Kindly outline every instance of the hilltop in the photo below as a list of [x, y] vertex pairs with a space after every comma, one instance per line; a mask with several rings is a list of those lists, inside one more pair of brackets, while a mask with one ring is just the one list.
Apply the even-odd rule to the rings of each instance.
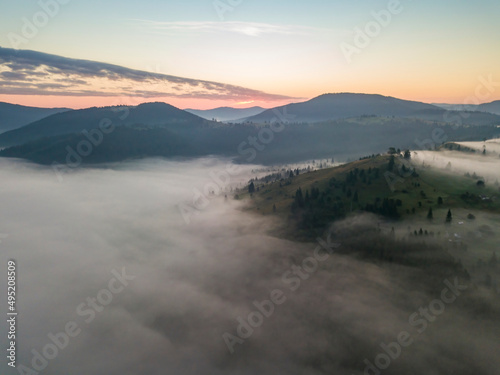
[[165, 103], [146, 103], [133, 107], [127, 106], [97, 107], [60, 113], [52, 115], [22, 127], [0, 135], [0, 147], [6, 147], [20, 145], [43, 138], [79, 133], [85, 130], [96, 129], [104, 122], [111, 123], [115, 126], [138, 125], [161, 127], [200, 127], [210, 122], [206, 120]]
[[489, 213], [500, 213], [500, 193], [497, 186], [493, 186], [478, 184], [479, 178], [469, 177], [413, 163], [402, 155], [384, 155], [372, 155], [372, 156], [336, 167], [307, 172], [294, 170], [291, 178], [289, 170], [284, 178], [269, 177], [253, 181], [255, 191], [250, 195], [247, 190], [240, 194], [238, 198], [249, 198], [251, 203], [249, 209], [264, 215], [275, 215], [283, 220], [288, 231], [294, 238], [313, 238], [321, 233], [329, 223], [338, 219], [342, 219], [356, 213], [369, 212], [385, 217], [387, 221], [402, 222], [409, 220], [426, 220], [431, 208], [434, 223], [445, 223], [448, 209], [455, 210], [483, 211]]
[[385, 116], [401, 118], [412, 118], [424, 120], [475, 125], [491, 125], [500, 123], [500, 116], [490, 113], [457, 111], [449, 110], [430, 104], [374, 94], [346, 93], [338, 93], [334, 94], [324, 94], [305, 102], [289, 104], [267, 110], [257, 115], [244, 119], [249, 122], [260, 123], [271, 122], [279, 120], [277, 114], [284, 114], [289, 122], [310, 123], [363, 116]]
[[72, 111], [68, 108], [43, 108], [26, 106], [0, 102], [0, 133], [19, 128], [32, 122], [37, 121], [54, 114], [63, 112]]

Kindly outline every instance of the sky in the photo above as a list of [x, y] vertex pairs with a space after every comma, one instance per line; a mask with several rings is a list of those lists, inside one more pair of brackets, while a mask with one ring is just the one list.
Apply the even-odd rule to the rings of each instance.
[[[0, 101], [43, 107], [84, 107], [162, 101], [184, 108], [206, 109], [221, 106], [248, 107], [256, 105], [271, 107], [309, 99], [324, 93], [347, 92], [375, 93], [417, 101], [460, 104], [469, 101], [489, 102], [500, 99], [500, 48], [499, 2], [495, 0], [466, 1], [462, 0], [429, 1], [395, 0], [375, 1], [303, 0], [189, 0], [98, 1], [94, 0], [21, 0], [13, 2], [3, 2], [0, 9]], [[476, 94], [484, 79], [494, 83], [488, 93]]]

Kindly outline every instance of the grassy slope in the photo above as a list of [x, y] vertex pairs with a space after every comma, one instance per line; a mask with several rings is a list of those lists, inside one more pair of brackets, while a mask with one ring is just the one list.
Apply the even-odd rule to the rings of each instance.
[[[411, 220], [426, 220], [430, 206], [433, 210], [435, 223], [444, 223], [448, 209], [461, 213], [460, 217], [466, 218], [468, 212], [478, 212], [500, 213], [500, 192], [496, 186], [477, 187], [476, 180], [463, 176], [455, 175], [444, 170], [437, 170], [422, 166], [414, 166], [418, 176], [400, 177], [397, 171], [404, 159], [396, 158], [396, 164], [392, 178], [396, 178], [392, 191], [386, 178], [389, 155], [385, 155], [357, 161], [340, 166], [306, 173], [280, 181], [266, 184], [259, 182], [255, 182], [259, 190], [251, 196], [245, 191], [239, 194], [240, 198], [252, 200], [247, 210], [255, 211], [265, 215], [276, 215], [282, 219], [289, 233], [297, 230], [297, 218], [291, 214], [291, 208], [297, 189], [301, 188], [303, 192], [319, 187], [320, 192], [329, 191], [330, 196], [335, 197], [339, 196], [346, 209], [347, 213], [363, 210], [367, 203], [373, 203], [376, 198], [400, 199], [403, 204], [397, 209], [402, 221]], [[357, 168], [366, 170], [380, 168], [380, 177], [372, 180], [370, 185], [359, 180], [356, 184], [350, 186], [352, 191], [358, 191], [359, 203], [352, 202], [352, 197], [348, 198], [341, 188], [329, 190], [329, 181], [333, 178], [340, 182], [345, 181], [346, 175]], [[466, 192], [475, 196], [482, 195], [495, 197], [493, 201], [487, 202], [481, 200], [475, 201], [464, 201], [460, 196]], [[438, 197], [443, 197], [444, 204], [438, 205]], [[273, 212], [273, 205], [276, 205], [276, 213]], [[425, 198], [421, 195], [422, 190], [425, 194]]]
[[[374, 158], [357, 161], [336, 167], [309, 172], [283, 181], [281, 188], [279, 181], [267, 184], [256, 183], [260, 191], [253, 194], [251, 209], [266, 214], [273, 214], [273, 203], [277, 208], [277, 214], [288, 214], [297, 189], [301, 188], [304, 192], [314, 187], [319, 188], [322, 192], [328, 187], [328, 183], [331, 178], [335, 178], [340, 181], [344, 181], [347, 174], [356, 168], [360, 169], [381, 168], [380, 178], [372, 181], [371, 186], [359, 181], [351, 189], [357, 189], [359, 193], [359, 204], [353, 203], [353, 210], [359, 209], [366, 203], [370, 203], [377, 197], [399, 199], [403, 200], [403, 207], [399, 209], [403, 219], [406, 215], [406, 209], [416, 208], [417, 213], [423, 212], [427, 213], [430, 206], [434, 209], [444, 208], [461, 208], [480, 209], [500, 213], [500, 200], [496, 198], [495, 202], [466, 203], [459, 196], [466, 192], [477, 195], [483, 195], [500, 197], [498, 188], [490, 186], [481, 188], [476, 185], [477, 181], [467, 177], [454, 175], [445, 171], [438, 171], [428, 167], [414, 166], [419, 177], [399, 177], [395, 169], [394, 176], [398, 177], [394, 185], [395, 190], [391, 191], [389, 184], [384, 176], [389, 162], [389, 156], [385, 155]], [[444, 200], [443, 206], [438, 206], [437, 200], [440, 195]], [[344, 203], [351, 205], [350, 200], [343, 196]], [[396, 158], [396, 167], [401, 165], [401, 160]], [[249, 198], [247, 191], [239, 196]], [[336, 193], [342, 197], [342, 191], [337, 188]], [[422, 198], [421, 191], [425, 192], [427, 198]], [[418, 202], [422, 202], [423, 207], [419, 208]], [[414, 186], [415, 182], [421, 186]]]
[[[493, 268], [487, 264], [493, 253], [497, 252], [500, 239], [500, 190], [495, 186], [477, 187], [476, 180], [460, 175], [455, 175], [445, 170], [438, 170], [423, 166], [415, 166], [418, 176], [410, 176], [398, 181], [391, 190], [384, 176], [386, 172], [390, 156], [384, 155], [373, 158], [357, 161], [341, 166], [306, 173], [287, 179], [281, 181], [265, 184], [259, 182], [255, 185], [260, 188], [252, 196], [246, 191], [239, 192], [239, 198], [248, 200], [247, 210], [265, 215], [275, 215], [280, 227], [272, 229], [271, 234], [301, 241], [309, 241], [324, 234], [324, 228], [305, 229], [299, 227], [299, 215], [293, 214], [291, 208], [297, 188], [301, 188], [304, 193], [312, 188], [319, 188], [320, 192], [329, 189], [329, 182], [333, 177], [338, 181], [345, 181], [346, 174], [356, 169], [380, 168], [380, 178], [372, 180], [371, 186], [358, 181], [351, 190], [358, 190], [359, 203], [353, 203], [351, 212], [351, 201], [341, 189], [336, 189], [330, 194], [340, 196], [348, 211], [347, 215], [354, 214], [377, 197], [403, 200], [403, 206], [398, 208], [400, 219], [383, 221], [378, 224], [384, 234], [395, 228], [396, 237], [402, 241], [398, 246], [410, 246], [412, 238], [424, 248], [424, 243], [436, 244], [448, 254], [463, 264], [470, 273], [474, 282], [483, 285], [486, 275], [492, 275], [494, 280], [500, 279], [500, 267]], [[476, 196], [485, 195], [494, 198], [489, 202], [478, 200], [474, 202], [464, 201], [460, 196], [466, 192]], [[421, 228], [430, 233], [435, 233], [435, 237], [419, 236], [415, 237], [413, 233]], [[444, 223], [448, 209], [452, 210], [453, 218], [451, 223]], [[430, 207], [433, 207], [433, 220], [426, 219]], [[438, 197], [443, 197], [444, 204], [438, 206]], [[396, 159], [396, 168], [401, 165], [402, 159]], [[473, 220], [467, 218], [470, 212], [477, 218]], [[427, 198], [422, 198], [421, 191], [425, 192]], [[272, 212], [275, 204], [277, 212]], [[452, 268], [457, 266], [447, 265]]]

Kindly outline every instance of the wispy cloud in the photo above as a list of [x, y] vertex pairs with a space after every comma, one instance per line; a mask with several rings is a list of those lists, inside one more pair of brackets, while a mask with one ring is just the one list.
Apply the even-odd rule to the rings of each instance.
[[0, 47], [0, 85], [4, 94], [19, 95], [54, 95], [77, 96], [101, 96], [105, 97], [120, 96], [139, 96], [147, 98], [164, 97], [195, 98], [226, 100], [248, 101], [252, 100], [275, 101], [295, 99], [287, 96], [271, 94], [261, 91], [228, 84], [180, 77], [131, 69], [124, 67], [95, 61], [74, 59], [27, 50], [17, 50]]
[[241, 34], [252, 37], [259, 37], [273, 34], [284, 35], [308, 35], [320, 32], [327, 32], [328, 30], [304, 26], [294, 25], [281, 25], [250, 22], [208, 22], [210, 21], [198, 22], [189, 21], [183, 22], [165, 22], [136, 19], [129, 20], [135, 26], [149, 32], [173, 35], [181, 33], [232, 33]]

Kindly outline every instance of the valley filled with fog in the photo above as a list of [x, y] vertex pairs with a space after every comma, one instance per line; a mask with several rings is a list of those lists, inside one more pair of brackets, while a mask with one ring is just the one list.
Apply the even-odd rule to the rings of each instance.
[[[500, 180], [500, 139], [493, 139], [485, 142], [459, 142], [455, 143], [465, 148], [462, 152], [453, 151], [448, 151], [445, 149], [441, 152], [437, 152], [421, 150], [416, 150], [413, 157], [414, 161], [418, 164], [426, 165], [453, 173], [460, 174], [468, 174], [472, 175], [475, 173], [478, 179], [482, 178], [493, 184]], [[475, 151], [466, 151], [465, 147]]]
[[[249, 201], [235, 200], [231, 188], [245, 186], [259, 166], [233, 164], [227, 159], [206, 158], [183, 161], [149, 159], [105, 167], [79, 169], [59, 180], [52, 169], [10, 159], [1, 159], [2, 181], [0, 188], [1, 263], [15, 257], [18, 269], [18, 369], [55, 375], [72, 374], [98, 375], [169, 374], [362, 374], [368, 363], [383, 363], [383, 346], [402, 339], [407, 345], [390, 360], [385, 373], [454, 374], [493, 374], [500, 365], [498, 346], [500, 302], [497, 295], [479, 285], [472, 286], [452, 270], [443, 277], [404, 264], [368, 261], [353, 255], [363, 244], [378, 241], [382, 219], [370, 214], [358, 214], [336, 223], [322, 241], [307, 244], [274, 237], [268, 233], [279, 224], [277, 217], [259, 215], [244, 209]], [[69, 328], [72, 336], [54, 353], [53, 337]], [[218, 185], [213, 176], [230, 176], [226, 193], [211, 195]], [[272, 299], [281, 302], [267, 308], [268, 316], [253, 314], [264, 301]], [[432, 304], [441, 298], [443, 288], [448, 288], [447, 298], [455, 297], [452, 302]], [[492, 179], [487, 170], [474, 166], [473, 170]], [[417, 152], [427, 165], [432, 156]], [[0, 268], [0, 278], [6, 278], [4, 267]], [[477, 306], [481, 306], [481, 319], [477, 319]], [[458, 168], [458, 159], [451, 159], [452, 166]], [[5, 325], [1, 325], [1, 335], [6, 336]], [[396, 251], [403, 243], [392, 243]], [[431, 319], [419, 311], [424, 307]]]

